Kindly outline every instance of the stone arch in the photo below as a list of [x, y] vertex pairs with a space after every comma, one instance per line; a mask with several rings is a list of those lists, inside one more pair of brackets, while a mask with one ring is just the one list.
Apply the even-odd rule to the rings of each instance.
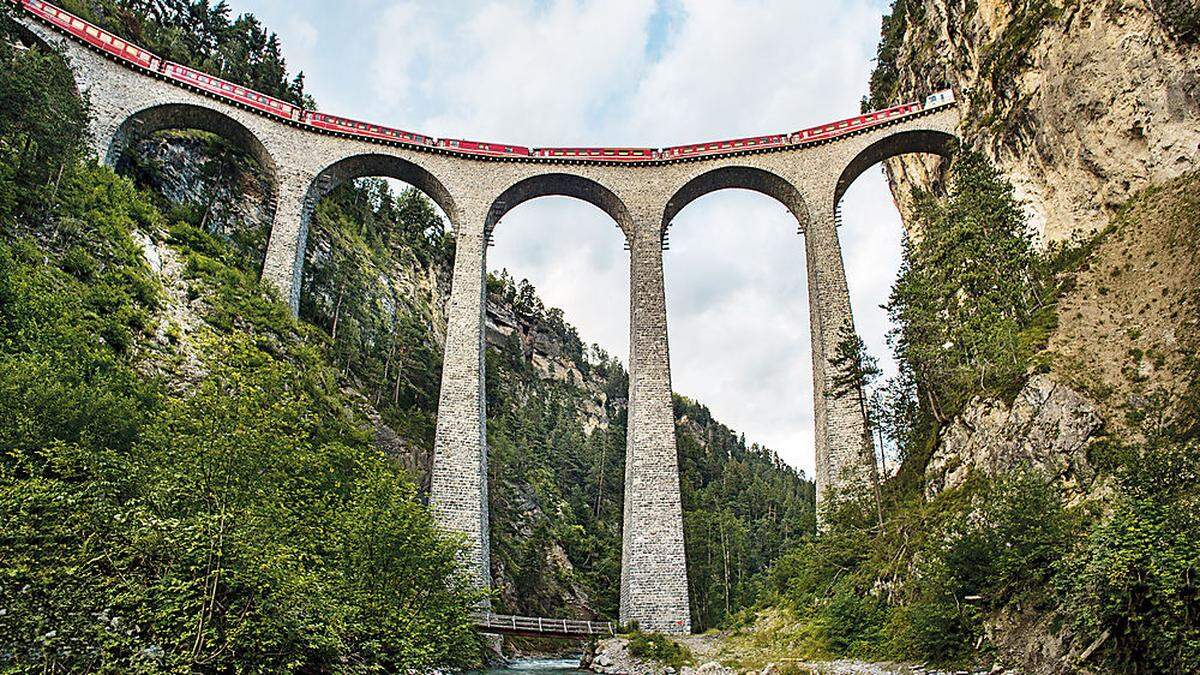
[[832, 203], [838, 204], [848, 188], [858, 177], [870, 167], [899, 155], [913, 153], [937, 154], [943, 157], [949, 157], [957, 147], [959, 140], [955, 135], [942, 131], [926, 129], [905, 131], [887, 136], [871, 144], [861, 151], [846, 165], [836, 183]]
[[758, 192], [779, 201], [793, 214], [802, 230], [809, 223], [809, 211], [802, 193], [790, 182], [774, 173], [762, 169], [743, 166], [729, 166], [714, 169], [694, 177], [677, 190], [668, 201], [663, 215], [662, 228], [664, 233], [675, 217], [689, 204], [699, 198], [716, 191], [727, 189], [742, 189]]
[[396, 179], [413, 186], [424, 193], [441, 208], [452, 226], [457, 223], [458, 215], [457, 207], [453, 198], [443, 182], [426, 169], [412, 162], [397, 156], [379, 153], [364, 153], [342, 158], [325, 167], [313, 181], [306, 196], [309, 208], [315, 207], [317, 201], [344, 183], [356, 179], [376, 176]]
[[599, 208], [611, 217], [627, 239], [633, 234], [633, 220], [624, 202], [608, 188], [593, 180], [573, 174], [563, 173], [548, 173], [532, 176], [521, 180], [507, 188], [493, 201], [485, 223], [485, 233], [490, 235], [496, 223], [507, 213], [521, 204], [534, 199], [550, 196], [564, 196], [587, 202]]
[[256, 134], [236, 119], [214, 108], [188, 103], [166, 103], [145, 108], [131, 114], [119, 125], [110, 142], [104, 159], [107, 165], [115, 167], [123, 152], [135, 138], [170, 129], [194, 129], [215, 134], [222, 137], [253, 157], [267, 174], [273, 190], [278, 190], [277, 166], [271, 154]]

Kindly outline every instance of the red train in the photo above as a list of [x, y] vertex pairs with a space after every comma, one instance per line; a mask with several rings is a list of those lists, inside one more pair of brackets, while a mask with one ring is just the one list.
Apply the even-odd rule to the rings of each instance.
[[151, 70], [158, 70], [163, 61], [152, 53], [128, 42], [48, 3], [37, 0], [14, 0], [17, 4], [44, 21], [71, 35], [80, 39], [107, 54], [137, 66]]
[[451, 151], [465, 154], [498, 157], [531, 157], [531, 151], [528, 147], [514, 145], [446, 138], [437, 140], [437, 146]]
[[167, 61], [158, 70], [167, 78], [221, 97], [230, 99], [266, 114], [292, 121], [301, 121], [303, 112], [301, 108], [285, 101], [272, 97], [176, 63]]
[[533, 151], [534, 157], [613, 162], [644, 162], [656, 160], [660, 157], [660, 152], [654, 149], [646, 148], [538, 148]]
[[379, 140], [400, 142], [425, 146], [434, 146], [437, 140], [432, 137], [420, 134], [318, 112], [305, 110], [302, 119], [306, 124], [325, 130], [357, 136], [363, 136]]
[[177, 63], [166, 61], [154, 54], [42, 0], [10, 0], [45, 22], [117, 60], [180, 84], [226, 100], [274, 118], [315, 129], [374, 141], [438, 148], [444, 151], [467, 156], [608, 163], [644, 163], [704, 158], [824, 141], [911, 115], [954, 103], [954, 92], [946, 90], [928, 96], [924, 103], [909, 103], [843, 120], [794, 132], [670, 147], [661, 150], [649, 148], [529, 148], [524, 146], [457, 139], [443, 139], [309, 110]]
[[663, 150], [661, 155], [665, 159], [672, 159], [699, 156], [708, 156], [728, 154], [736, 152], [787, 145], [787, 135], [769, 135], [763, 136], [670, 147]]

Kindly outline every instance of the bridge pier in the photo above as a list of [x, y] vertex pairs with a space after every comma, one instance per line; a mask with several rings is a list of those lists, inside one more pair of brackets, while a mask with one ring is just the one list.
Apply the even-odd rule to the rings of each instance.
[[491, 588], [490, 555], [483, 328], [486, 286], [485, 281], [486, 242], [485, 225], [488, 209], [466, 207], [454, 224], [456, 232], [456, 251], [447, 321], [447, 328], [431, 477], [430, 504], [436, 521], [443, 529], [464, 535], [462, 562], [472, 580], [480, 588]]
[[622, 624], [637, 622], [642, 630], [679, 634], [689, 633], [691, 628], [668, 345], [662, 257], [662, 230], [653, 218], [639, 219], [630, 238], [630, 341], [629, 386], [620, 613]]
[[295, 172], [281, 177], [276, 189], [274, 211], [262, 273], [262, 280], [276, 289], [282, 298], [287, 301], [294, 316], [298, 314], [306, 241], [312, 212], [315, 205], [312, 190], [314, 177], [305, 173]]
[[855, 331], [833, 202], [819, 199], [804, 231], [810, 312], [811, 350], [813, 363], [817, 517], [820, 524], [826, 503], [831, 498], [859, 496], [871, 488], [878, 479], [876, 463], [859, 392], [848, 392], [837, 395], [830, 391], [830, 382], [835, 373], [839, 343]]

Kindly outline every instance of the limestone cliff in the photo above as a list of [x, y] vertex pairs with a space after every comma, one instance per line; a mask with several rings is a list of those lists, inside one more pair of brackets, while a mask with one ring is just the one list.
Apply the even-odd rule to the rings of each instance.
[[[1178, 399], [1188, 383], [1187, 353], [1195, 332], [1190, 298], [1200, 286], [1185, 233], [1187, 193], [1200, 162], [1200, 4], [1188, 0], [897, 0], [885, 21], [879, 63], [871, 82], [871, 105], [881, 106], [951, 86], [959, 97], [964, 142], [988, 156], [1014, 186], [1038, 235], [1046, 241], [1073, 240], [1111, 226], [1111, 235], [1096, 244], [1059, 306], [1048, 353], [1039, 361], [1049, 373], [1030, 382], [1014, 402], [977, 400], [942, 434], [926, 475], [931, 492], [956, 483], [969, 465], [991, 472], [1014, 466], [1032, 428], [1044, 452], [1035, 460], [1076, 490], [1089, 482], [1083, 447], [1104, 431], [1123, 431], [1127, 415], [1158, 395]], [[943, 192], [946, 168], [940, 158], [911, 155], [890, 160], [885, 167], [905, 222], [912, 223], [914, 191]]]
[[[895, 0], [892, 16], [886, 20], [878, 70], [872, 80], [871, 103], [877, 106], [914, 99], [948, 86], [960, 96], [965, 141], [987, 154], [1009, 176], [1032, 216], [1032, 222], [1047, 240], [1062, 240], [1103, 227], [1116, 208], [1138, 191], [1200, 167], [1200, 6], [1193, 0]], [[886, 167], [902, 212], [911, 212], [913, 189], [939, 190], [942, 177], [941, 160], [916, 155], [891, 160]]]

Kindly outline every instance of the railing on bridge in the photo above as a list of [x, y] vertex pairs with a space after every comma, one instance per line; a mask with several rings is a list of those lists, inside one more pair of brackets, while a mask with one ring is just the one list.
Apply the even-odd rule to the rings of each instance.
[[615, 636], [614, 625], [610, 622], [596, 622], [568, 619], [559, 619], [502, 615], [481, 612], [474, 616], [476, 630], [488, 633], [498, 633], [531, 637], [590, 638], [596, 637], [603, 638]]

